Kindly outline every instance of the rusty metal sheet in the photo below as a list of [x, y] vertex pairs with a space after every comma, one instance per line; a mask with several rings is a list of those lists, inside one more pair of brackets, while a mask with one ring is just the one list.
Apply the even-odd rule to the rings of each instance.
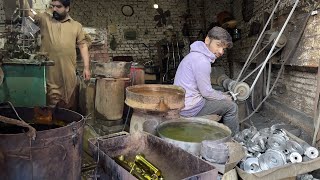
[[146, 110], [153, 111], [162, 112], [166, 112], [170, 110], [180, 109], [184, 107], [185, 90], [183, 88], [173, 85], [166, 85], [150, 84], [145, 85], [138, 85], [127, 87], [126, 92], [126, 98], [125, 103], [129, 106], [136, 109]]
[[[81, 178], [81, 166], [82, 140], [84, 121], [83, 116], [75, 112], [64, 109], [55, 109], [53, 115], [53, 119], [64, 121], [67, 125], [62, 127], [46, 130], [37, 130], [35, 140], [32, 140], [23, 133], [24, 129], [0, 123], [0, 179], [12, 179], [10, 180], [27, 179], [40, 180], [44, 179], [48, 180], [63, 179], [77, 180]], [[27, 122], [33, 122], [34, 112], [33, 108], [15, 108], [21, 118]], [[11, 118], [16, 118], [16, 116], [10, 108], [0, 108], [0, 115]], [[10, 128], [9, 135], [7, 132]]]

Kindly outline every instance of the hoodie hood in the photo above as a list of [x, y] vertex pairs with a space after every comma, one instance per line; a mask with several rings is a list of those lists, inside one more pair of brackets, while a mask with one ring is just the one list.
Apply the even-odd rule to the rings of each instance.
[[216, 57], [207, 47], [205, 43], [201, 41], [196, 41], [190, 45], [190, 52], [195, 52], [200, 53], [208, 57], [209, 59], [210, 57], [212, 64], [215, 61]]

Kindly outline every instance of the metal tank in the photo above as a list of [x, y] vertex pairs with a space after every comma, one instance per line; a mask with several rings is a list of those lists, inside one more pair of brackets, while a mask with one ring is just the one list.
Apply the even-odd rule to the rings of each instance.
[[[82, 140], [84, 121], [83, 116], [75, 112], [65, 109], [59, 109], [59, 108], [52, 110], [52, 119], [60, 122], [59, 125], [46, 126], [38, 124], [33, 124], [33, 121], [35, 113], [34, 108], [16, 108], [17, 113], [23, 121], [17, 120], [18, 118], [12, 108], [0, 108], [0, 179], [7, 180], [22, 180], [20, 179], [29, 180], [53, 180], [60, 179], [77, 180], [81, 178], [81, 168]], [[24, 124], [25, 127], [18, 126], [12, 124]], [[34, 132], [36, 133], [31, 136], [28, 136]], [[31, 137], [35, 135], [34, 139]], [[33, 126], [31, 128], [29, 124]], [[31, 131], [35, 129], [37, 131]]]
[[[166, 141], [175, 145], [185, 150], [194, 155], [198, 156], [200, 155], [201, 143], [206, 140], [211, 140], [217, 143], [221, 143], [229, 141], [231, 138], [231, 130], [226, 126], [220, 123], [210, 120], [202, 118], [193, 117], [191, 118], [182, 118], [174, 120], [166, 121], [162, 123], [157, 127], [157, 131], [159, 136]], [[201, 125], [203, 128], [212, 127], [215, 129], [207, 133], [208, 136], [201, 137], [194, 139], [193, 137], [198, 135], [196, 134], [201, 131], [197, 131]], [[219, 135], [219, 139], [215, 134], [219, 131], [223, 132], [223, 135]], [[178, 133], [182, 129], [183, 131], [180, 137], [177, 137]], [[181, 127], [189, 123], [191, 127]], [[174, 133], [164, 133], [170, 131]], [[192, 139], [188, 139], [189, 136]]]

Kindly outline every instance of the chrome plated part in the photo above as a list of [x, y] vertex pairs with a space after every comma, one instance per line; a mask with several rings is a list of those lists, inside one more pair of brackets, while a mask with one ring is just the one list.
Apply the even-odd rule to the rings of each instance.
[[281, 166], [285, 164], [286, 164], [286, 157], [282, 152], [275, 150], [269, 149], [263, 154], [259, 157], [258, 161], [261, 169], [263, 170], [267, 170], [272, 168]]
[[309, 146], [310, 147], [306, 147], [305, 150], [304, 154], [311, 159], [314, 159], [318, 157], [319, 153], [319, 152], [315, 147]]
[[276, 134], [274, 134], [268, 138], [268, 148], [276, 150], [278, 150], [282, 151], [286, 149], [286, 140], [283, 136]]
[[243, 170], [248, 173], [256, 173], [261, 171], [258, 160], [258, 158], [250, 158], [246, 159], [242, 164], [243, 164]]
[[291, 163], [295, 163], [302, 162], [302, 156], [297, 152], [293, 152], [289, 155], [289, 159]]
[[304, 150], [300, 144], [295, 141], [291, 140], [290, 140], [286, 142], [286, 150], [290, 151], [289, 152], [289, 153], [296, 152], [300, 154], [301, 155], [305, 154], [304, 153]]

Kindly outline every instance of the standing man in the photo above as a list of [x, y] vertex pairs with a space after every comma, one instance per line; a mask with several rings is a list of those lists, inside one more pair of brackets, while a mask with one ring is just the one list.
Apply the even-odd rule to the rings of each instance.
[[197, 41], [191, 44], [190, 48], [191, 48], [190, 52], [180, 63], [175, 76], [174, 85], [180, 86], [186, 90], [185, 99], [185, 107], [181, 110], [180, 115], [187, 117], [200, 116], [214, 114], [222, 116], [222, 122], [231, 129], [233, 135], [239, 131], [238, 114], [238, 108], [236, 103], [232, 101], [231, 97], [219, 91], [214, 90], [211, 85], [210, 75], [211, 73], [211, 64], [215, 62], [215, 60], [223, 55], [226, 48], [231, 48], [233, 44], [231, 37], [225, 29], [218, 27], [213, 27], [208, 33], [204, 42], [200, 41]]
[[[83, 76], [85, 80], [89, 80], [91, 75], [89, 67], [89, 58], [88, 47], [84, 32], [80, 23], [74, 20], [69, 16], [70, 8], [70, 0], [52, 0], [50, 3], [50, 8], [47, 12], [36, 14], [36, 15], [29, 10], [28, 15], [34, 18], [36, 22], [40, 24], [41, 40], [40, 52], [48, 52], [49, 59], [54, 61], [55, 65], [53, 66], [48, 66], [46, 70], [47, 92], [47, 101], [48, 106], [55, 107], [58, 103], [58, 105], [69, 109], [73, 104], [75, 100], [75, 90], [77, 81], [76, 74], [76, 45], [79, 49], [84, 63]], [[23, 5], [24, 9], [30, 9], [29, 3], [25, 0]]]

